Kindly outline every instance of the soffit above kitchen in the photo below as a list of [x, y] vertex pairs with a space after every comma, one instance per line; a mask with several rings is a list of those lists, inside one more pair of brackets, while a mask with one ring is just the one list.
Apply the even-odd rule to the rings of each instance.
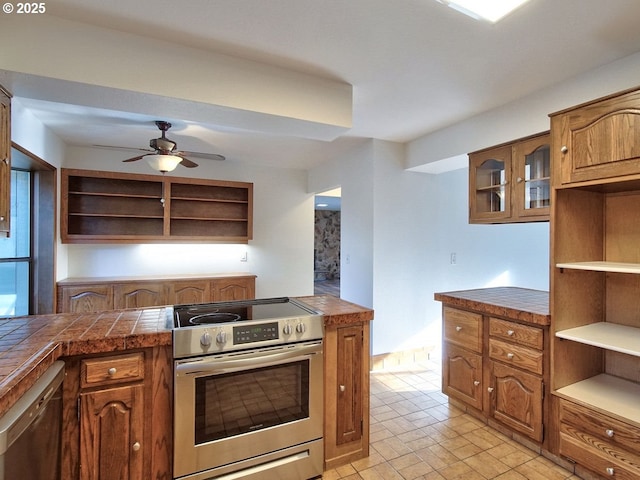
[[[475, 21], [435, 0], [322, 0], [192, 0], [188, 4], [163, 0], [116, 1], [60, 0], [47, 3], [46, 19], [0, 15], [0, 41], [11, 48], [0, 51], [0, 83], [5, 82], [19, 100], [68, 144], [87, 145], [102, 143], [137, 146], [148, 139], [155, 119], [172, 121], [176, 137], [184, 127], [198, 144], [193, 146], [178, 138], [182, 148], [196, 151], [219, 150], [231, 161], [244, 161], [274, 166], [310, 168], [344, 152], [368, 137], [405, 143], [640, 51], [640, 31], [635, 24], [640, 15], [640, 1], [603, 2], [599, 0], [532, 0], [495, 24]], [[244, 72], [254, 85], [272, 88], [272, 95], [257, 87], [251, 95], [240, 89], [230, 105], [217, 98], [189, 97], [201, 91], [216, 96], [221, 67], [234, 66], [236, 75]], [[59, 78], [62, 67], [47, 52], [46, 42], [73, 47], [67, 78]], [[18, 24], [30, 33], [19, 42], [7, 32], [19, 33]], [[287, 96], [299, 100], [295, 106], [278, 101]], [[47, 24], [40, 35], [29, 23]], [[74, 45], [74, 30], [84, 41]]]

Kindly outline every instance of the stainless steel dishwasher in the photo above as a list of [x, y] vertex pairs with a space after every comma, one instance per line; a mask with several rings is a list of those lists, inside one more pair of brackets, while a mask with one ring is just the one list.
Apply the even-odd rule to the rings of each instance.
[[62, 401], [62, 384], [64, 376], [64, 362], [56, 361], [0, 420], [0, 480], [20, 479], [25, 480], [60, 480], [60, 457]]

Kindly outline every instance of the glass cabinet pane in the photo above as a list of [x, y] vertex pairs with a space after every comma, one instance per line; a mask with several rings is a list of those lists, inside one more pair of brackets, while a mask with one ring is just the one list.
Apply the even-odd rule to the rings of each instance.
[[524, 209], [530, 209], [542, 208], [550, 206], [550, 149], [549, 145], [545, 145], [538, 148], [531, 153], [525, 156], [525, 187], [524, 192], [525, 196]]
[[497, 159], [488, 159], [476, 168], [476, 199], [478, 212], [504, 212], [506, 208], [506, 196], [505, 192], [506, 180], [506, 166], [505, 162]]

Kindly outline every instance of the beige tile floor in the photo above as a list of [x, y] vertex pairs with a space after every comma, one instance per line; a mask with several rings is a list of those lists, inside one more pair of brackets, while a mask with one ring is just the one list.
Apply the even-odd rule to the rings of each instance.
[[489, 479], [510, 480], [549, 480], [578, 479], [579, 477], [498, 432], [475, 418], [448, 404], [447, 397], [441, 393], [440, 374], [440, 365], [434, 362], [426, 361], [419, 363], [371, 373], [371, 428], [369, 457], [325, 472], [322, 480], [396, 480], [485, 480]]

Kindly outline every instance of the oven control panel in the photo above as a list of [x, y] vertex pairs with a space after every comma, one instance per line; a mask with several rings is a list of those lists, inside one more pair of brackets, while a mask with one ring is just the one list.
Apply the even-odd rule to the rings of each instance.
[[233, 326], [233, 344], [242, 344], [258, 342], [270, 340], [277, 340], [279, 337], [279, 333], [278, 322], [271, 322], [269, 323], [265, 323], [253, 325]]

